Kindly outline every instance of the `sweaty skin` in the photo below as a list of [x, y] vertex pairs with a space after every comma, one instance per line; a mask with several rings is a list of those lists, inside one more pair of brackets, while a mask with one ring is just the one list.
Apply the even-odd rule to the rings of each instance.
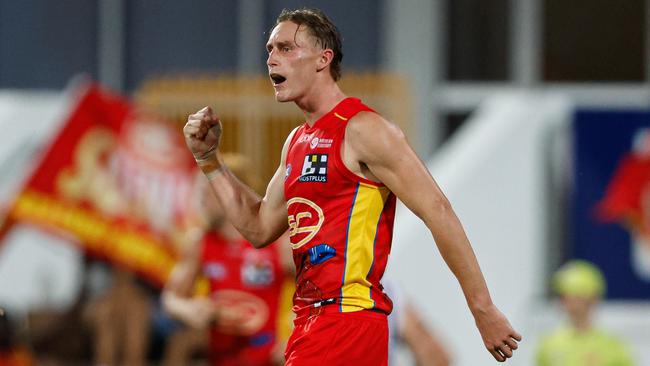
[[[460, 284], [485, 346], [497, 361], [502, 362], [512, 356], [522, 338], [511, 326], [506, 318], [493, 303], [473, 250], [459, 220], [449, 202], [424, 165], [410, 146], [399, 128], [376, 113], [362, 112], [348, 121], [341, 155], [346, 167], [359, 176], [384, 183], [404, 204], [424, 222], [429, 229], [442, 256]], [[269, 75], [274, 86], [276, 100], [280, 102], [294, 102], [302, 111], [310, 126], [346, 97], [330, 74], [329, 67], [333, 57], [332, 49], [323, 49], [305, 27], [286, 20], [274, 28], [267, 43]], [[221, 162], [218, 151], [211, 155], [204, 171], [210, 173], [212, 186], [230, 221], [247, 239], [259, 247], [271, 242], [287, 229], [287, 207], [283, 188], [287, 148], [295, 130], [287, 138], [281, 154], [280, 164], [269, 184], [264, 197], [260, 197], [230, 174]], [[220, 134], [207, 133], [214, 126], [221, 124], [209, 106], [189, 116], [184, 132], [188, 147], [196, 157], [202, 157], [210, 146], [218, 142]]]

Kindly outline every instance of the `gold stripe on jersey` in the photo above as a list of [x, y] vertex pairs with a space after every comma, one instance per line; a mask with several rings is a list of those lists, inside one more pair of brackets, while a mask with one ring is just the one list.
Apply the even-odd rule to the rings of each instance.
[[385, 203], [390, 192], [386, 187], [380, 187], [359, 183], [348, 224], [348, 229], [345, 256], [346, 260], [341, 293], [342, 299], [341, 312], [350, 312], [374, 308], [374, 302], [370, 293], [371, 283], [367, 280], [367, 276], [373, 263], [374, 255], [374, 247], [378, 224]]
[[334, 115], [338, 118], [344, 121], [346, 121], [349, 119], [347, 118], [346, 118], [335, 112], [334, 111]]

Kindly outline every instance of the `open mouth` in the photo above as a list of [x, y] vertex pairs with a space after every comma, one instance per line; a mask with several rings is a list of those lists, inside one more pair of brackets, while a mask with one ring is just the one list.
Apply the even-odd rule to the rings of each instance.
[[271, 75], [270, 73], [270, 77], [273, 82], [273, 85], [276, 86], [281, 84], [286, 81], [286, 77], [276, 73], [272, 73]]

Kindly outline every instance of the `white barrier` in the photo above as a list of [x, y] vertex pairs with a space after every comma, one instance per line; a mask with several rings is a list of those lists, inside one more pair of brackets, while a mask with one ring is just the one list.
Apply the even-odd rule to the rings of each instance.
[[[567, 99], [552, 94], [523, 92], [494, 97], [479, 108], [466, 124], [435, 156], [427, 166], [448, 197], [462, 222], [475, 250], [495, 303], [509, 318], [516, 329], [525, 336], [516, 356], [507, 364], [525, 366], [532, 365], [537, 340], [541, 332], [550, 330], [549, 313], [539, 311], [545, 307], [552, 309], [545, 299], [549, 252], [557, 247], [548, 218], [553, 205], [549, 187], [552, 182], [552, 166], [559, 167], [568, 160], [568, 129], [573, 107]], [[493, 364], [492, 356], [485, 350], [459, 286], [435, 248], [429, 230], [404, 207], [400, 206], [395, 230], [393, 256], [390, 261], [389, 272], [403, 283], [406, 291], [451, 349], [455, 365], [470, 366]], [[617, 307], [604, 306], [600, 314], [610, 319], [620, 319], [622, 314], [637, 306], [624, 304]], [[635, 339], [633, 343], [639, 364], [650, 364], [648, 356], [638, 346], [642, 344]], [[614, 330], [629, 340], [639, 332], [621, 325]], [[649, 334], [641, 341], [650, 344]], [[648, 314], [648, 306], [640, 306]], [[628, 318], [624, 324], [634, 324]], [[556, 165], [549, 165], [549, 159]]]

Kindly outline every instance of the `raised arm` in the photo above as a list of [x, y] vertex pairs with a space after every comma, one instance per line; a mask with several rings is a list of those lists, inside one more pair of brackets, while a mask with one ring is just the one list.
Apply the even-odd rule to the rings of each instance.
[[401, 130], [375, 113], [362, 112], [349, 121], [346, 131], [344, 158], [347, 164], [364, 175], [382, 182], [414, 213], [422, 219], [431, 232], [439, 250], [443, 258], [459, 282], [482, 337], [485, 345], [495, 359], [501, 362], [512, 356], [512, 350], [516, 349], [521, 336], [513, 329], [506, 318], [493, 304], [487, 286], [472, 248], [462, 226], [449, 202], [424, 165], [411, 148]]
[[208, 106], [188, 117], [188, 121], [184, 128], [184, 133], [187, 146], [193, 154], [199, 166], [209, 179], [220, 205], [224, 208], [227, 218], [238, 230], [242, 235], [256, 247], [262, 247], [277, 239], [288, 227], [286, 201], [284, 197], [284, 180], [286, 151], [293, 132], [286, 141], [282, 151], [280, 164], [268, 185], [265, 196], [261, 197], [250, 188], [238, 180], [223, 163], [219, 155], [219, 145], [221, 134], [221, 123]]

